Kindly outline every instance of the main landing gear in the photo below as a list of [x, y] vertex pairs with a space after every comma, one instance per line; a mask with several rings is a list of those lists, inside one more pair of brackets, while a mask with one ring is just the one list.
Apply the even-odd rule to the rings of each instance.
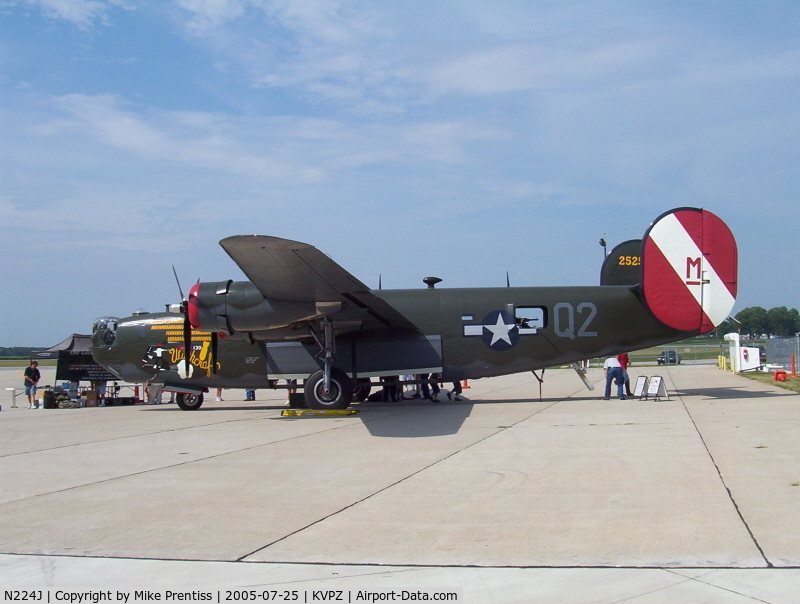
[[329, 385], [326, 389], [324, 370], [320, 370], [314, 373], [306, 380], [304, 393], [307, 406], [312, 409], [346, 409], [352, 400], [353, 393], [351, 378], [339, 368], [332, 368], [328, 381]]
[[353, 399], [353, 386], [350, 377], [340, 369], [333, 367], [333, 363], [335, 351], [335, 339], [331, 320], [327, 317], [322, 320], [323, 341], [321, 342], [312, 328], [312, 334], [321, 348], [318, 358], [322, 356], [323, 364], [323, 369], [312, 373], [305, 383], [304, 393], [306, 404], [309, 408], [326, 410], [347, 408]]

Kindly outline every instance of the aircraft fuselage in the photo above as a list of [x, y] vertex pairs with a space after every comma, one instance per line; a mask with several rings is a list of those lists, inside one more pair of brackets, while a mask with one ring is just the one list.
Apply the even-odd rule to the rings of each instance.
[[[644, 348], [683, 339], [693, 334], [666, 328], [652, 317], [630, 286], [589, 286], [585, 287], [538, 287], [394, 290], [372, 291], [415, 325], [418, 329], [366, 332], [348, 330], [336, 338], [335, 365], [353, 378], [441, 372], [445, 381], [472, 379], [516, 373]], [[212, 371], [208, 332], [193, 333], [187, 378], [180, 317], [169, 312], [135, 316], [119, 320], [113, 344], [106, 347], [95, 341], [95, 359], [128, 382], [150, 381], [200, 388], [265, 388], [273, 379], [303, 379], [321, 367], [318, 344], [301, 328], [294, 338], [286, 338], [286, 330], [275, 333], [281, 340], [271, 342], [265, 332], [252, 342], [244, 333], [219, 341], [216, 362], [216, 371]]]

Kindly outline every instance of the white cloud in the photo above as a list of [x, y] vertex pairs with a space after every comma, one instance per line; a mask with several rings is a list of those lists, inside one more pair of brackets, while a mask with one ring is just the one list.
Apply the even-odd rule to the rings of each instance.
[[[297, 162], [273, 152], [260, 153], [248, 147], [246, 136], [247, 125], [225, 116], [199, 112], [153, 112], [149, 114], [140, 114], [125, 108], [120, 99], [111, 95], [94, 96], [75, 94], [56, 98], [56, 106], [71, 117], [71, 121], [58, 120], [38, 131], [42, 135], [53, 129], [68, 129], [89, 134], [97, 141], [112, 148], [131, 153], [144, 160], [188, 165], [197, 168], [225, 171], [257, 180], [279, 179], [295, 182], [312, 181], [319, 177], [318, 169], [301, 161]], [[261, 121], [262, 133], [268, 128], [280, 131], [280, 120]]]
[[176, 0], [176, 4], [190, 16], [185, 25], [195, 33], [200, 34], [223, 27], [248, 15], [252, 15], [254, 19], [267, 20], [299, 35], [306, 36], [308, 40], [338, 45], [350, 45], [364, 33], [369, 34], [373, 33], [373, 20], [374, 12], [362, 1], [342, 0]]
[[375, 124], [348, 124], [337, 120], [298, 116], [240, 117], [203, 112], [171, 111], [135, 111], [115, 96], [71, 94], [55, 99], [55, 106], [68, 117], [54, 120], [34, 130], [40, 136], [53, 136], [67, 131], [75, 136], [86, 135], [111, 148], [132, 154], [144, 160], [180, 164], [238, 175], [256, 181], [289, 184], [310, 183], [331, 177], [343, 169], [354, 170], [377, 164], [426, 164], [434, 162], [446, 165], [469, 162], [469, 146], [480, 141], [496, 140], [508, 135], [495, 129], [454, 121], [425, 121], [395, 125]]
[[396, 99], [404, 97], [409, 91], [397, 71], [405, 52], [402, 45], [395, 44], [396, 32], [389, 17], [382, 14], [371, 4], [359, 1], [285, 0], [177, 0], [185, 29], [193, 39], [209, 46], [216, 53], [226, 58], [225, 64], [238, 65], [255, 87], [280, 88], [310, 99], [332, 100], [346, 107], [355, 107], [366, 113], [397, 113]]
[[259, 4], [258, 0], [177, 0], [177, 5], [188, 12], [191, 16], [186, 25], [191, 30], [199, 34], [219, 27], [243, 15], [249, 6], [254, 6]]
[[619, 80], [622, 75], [646, 70], [656, 52], [654, 42], [613, 42], [586, 48], [556, 48], [541, 44], [519, 44], [499, 46], [469, 54], [451, 61], [435, 64], [421, 75], [431, 89], [439, 93], [462, 93], [480, 95], [491, 95], [515, 92], [562, 88], [577, 85], [611, 85]]
[[430, 5], [378, 4], [352, 1], [290, 0], [178, 0], [188, 32], [226, 59], [225, 65], [238, 65], [243, 77], [258, 87], [281, 89], [304, 103], [331, 103], [333, 107], [375, 117], [400, 115], [422, 106], [435, 105], [442, 96], [492, 98], [511, 93], [540, 94], [600, 91], [623, 87], [630, 89], [658, 82], [675, 85], [714, 86], [733, 82], [796, 77], [799, 68], [797, 50], [770, 52], [724, 37], [700, 37], [697, 32], [646, 11], [620, 7], [611, 12], [588, 3], [571, 8], [557, 4], [537, 7], [514, 3], [487, 6], [477, 3]]
[[79, 27], [86, 28], [92, 25], [98, 20], [105, 20], [108, 10], [113, 6], [129, 6], [124, 0], [16, 0], [20, 3], [41, 9], [46, 16], [65, 20]]

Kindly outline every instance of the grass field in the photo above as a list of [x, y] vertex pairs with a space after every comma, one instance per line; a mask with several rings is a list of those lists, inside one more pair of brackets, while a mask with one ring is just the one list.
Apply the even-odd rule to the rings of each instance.
[[760, 372], [746, 372], [739, 374], [753, 380], [774, 385], [789, 390], [800, 393], [800, 378], [793, 378], [789, 377], [785, 382], [779, 382], [774, 380], [774, 375], [772, 372], [768, 373]]
[[[18, 359], [14, 358], [10, 359], [4, 359], [0, 357], [0, 367], [26, 367], [30, 365], [30, 359]], [[43, 360], [38, 362], [40, 367], [56, 366], [57, 362], [56, 360]]]
[[650, 348], [633, 352], [629, 355], [632, 363], [637, 364], [656, 364], [658, 355], [665, 350], [675, 350], [680, 354], [682, 362], [708, 359], [712, 359], [716, 360], [720, 353], [720, 347], [717, 341], [703, 342], [705, 343], [682, 342], [669, 345]]

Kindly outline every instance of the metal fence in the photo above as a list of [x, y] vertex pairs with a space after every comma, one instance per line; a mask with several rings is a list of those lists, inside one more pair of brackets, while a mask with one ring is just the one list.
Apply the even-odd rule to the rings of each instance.
[[767, 363], [774, 365], [781, 365], [785, 369], [790, 369], [791, 363], [791, 356], [793, 353], [796, 363], [800, 363], [800, 337], [796, 336], [795, 338], [777, 339], [771, 339], [766, 341], [766, 347]]

